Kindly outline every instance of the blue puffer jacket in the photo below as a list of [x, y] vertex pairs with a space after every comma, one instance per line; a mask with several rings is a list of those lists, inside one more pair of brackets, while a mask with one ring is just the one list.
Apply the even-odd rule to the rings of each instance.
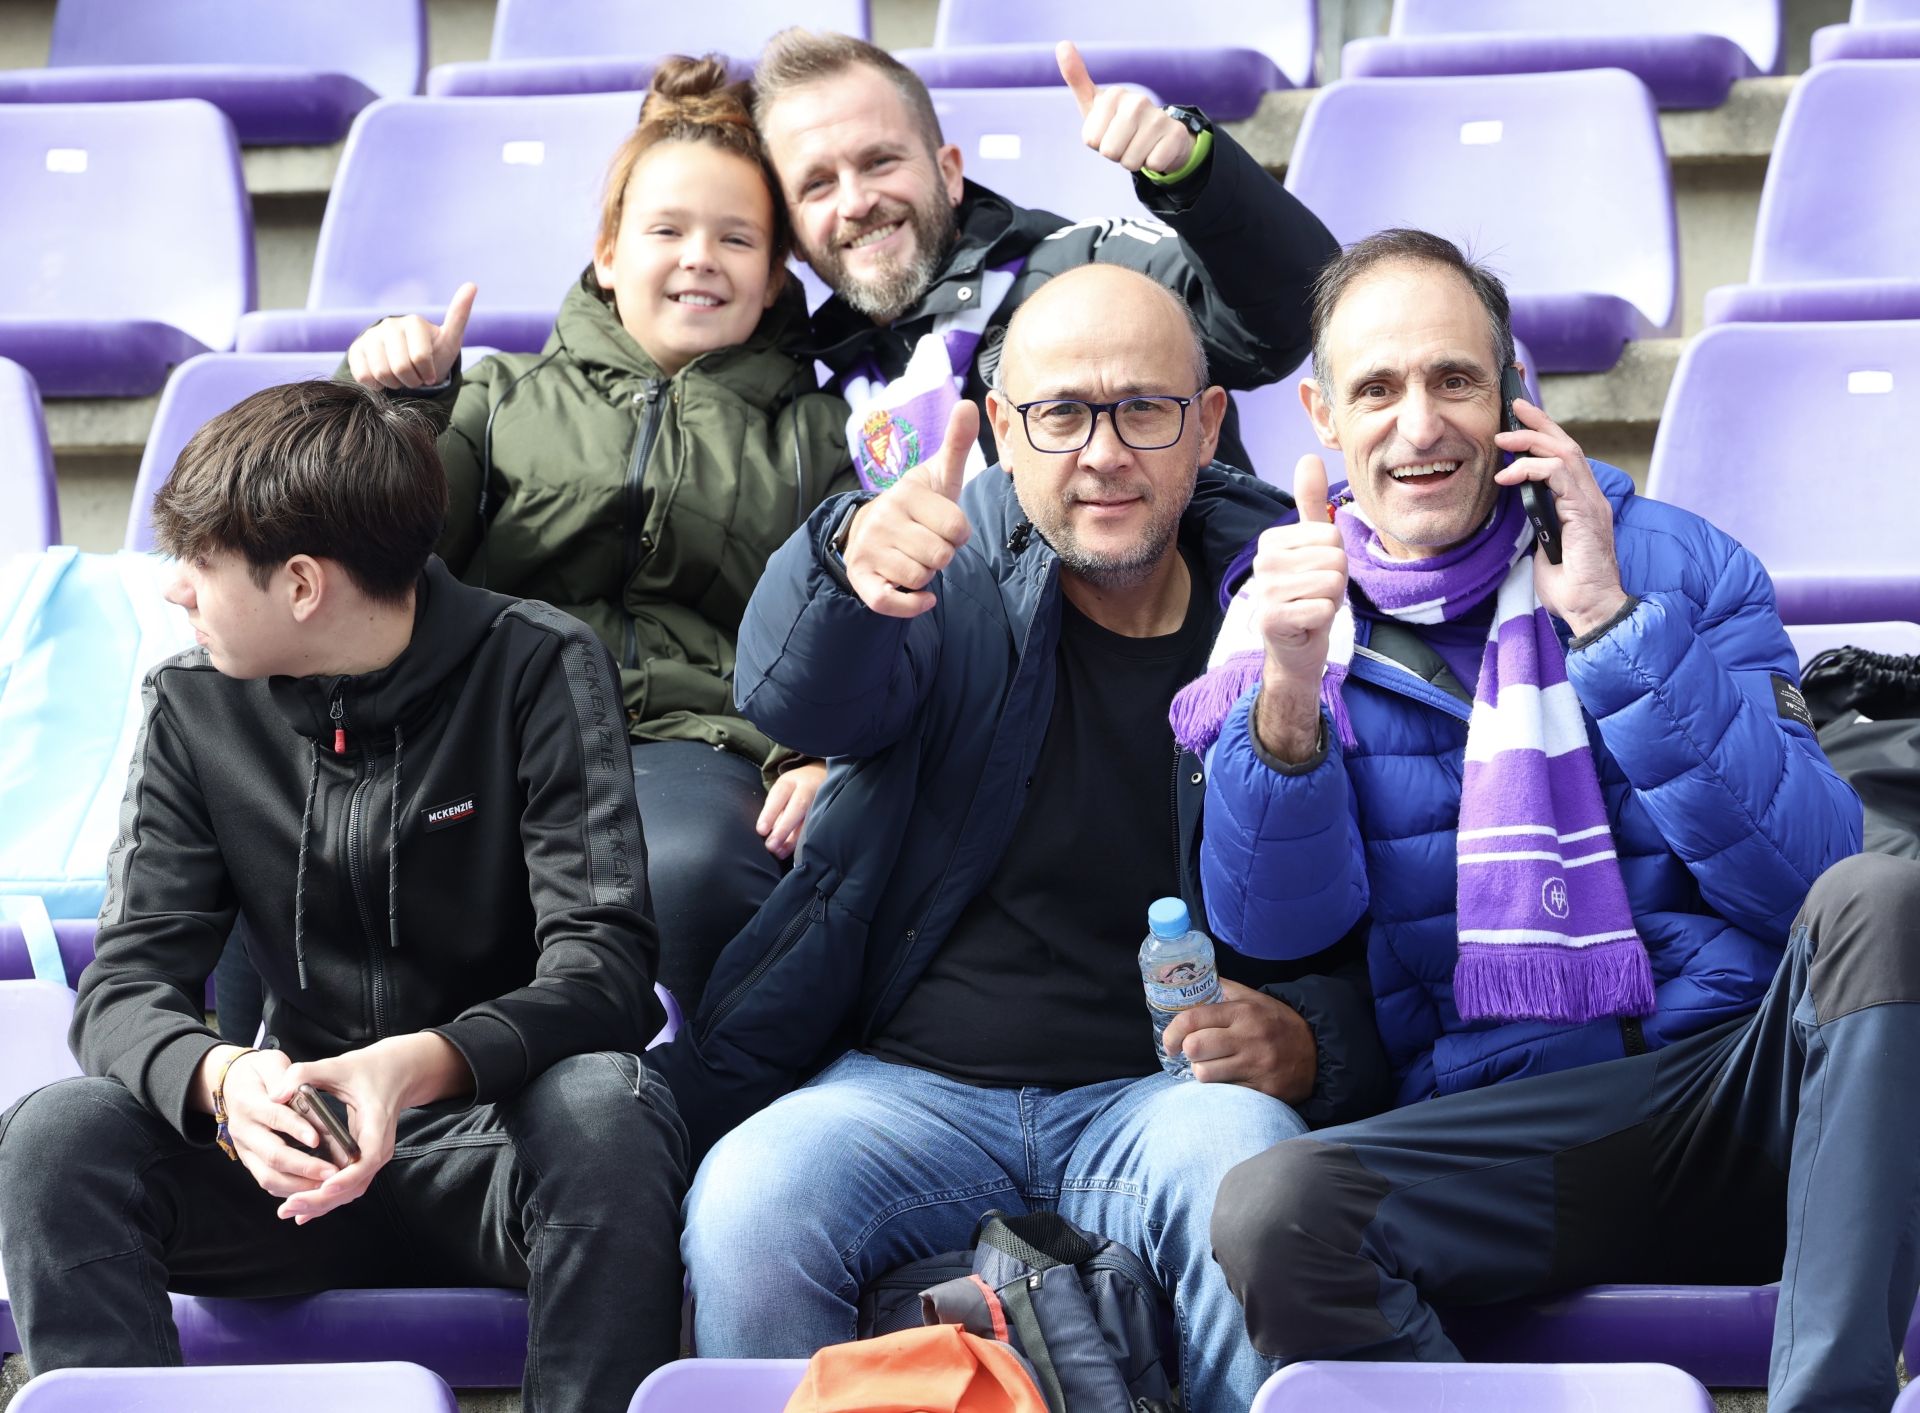
[[[1060, 608], [1058, 558], [1022, 515], [1008, 475], [992, 467], [974, 478], [962, 495], [973, 538], [933, 583], [937, 606], [911, 621], [873, 614], [849, 589], [825, 543], [848, 502], [830, 498], [773, 557], [747, 609], [739, 642], [736, 695], [744, 714], [783, 743], [832, 762], [813, 807], [801, 860], [718, 961], [697, 1016], [655, 1057], [663, 1065], [698, 1151], [851, 1045], [862, 1045], [891, 1017], [1005, 852], [1046, 734], [1054, 692]], [[1311, 960], [1273, 967], [1225, 955], [1222, 973], [1287, 1000], [1315, 1030], [1320, 1070], [1308, 1122], [1340, 1122], [1386, 1106], [1391, 1078], [1374, 1029], [1360, 934], [1347, 945]], [[1250, 475], [1215, 465], [1203, 471], [1179, 535], [1207, 585], [1217, 585], [1239, 548], [1287, 511], [1287, 498]], [[1200, 760], [1169, 751], [1168, 786], [1183, 894], [1201, 917], [1198, 855], [1203, 786]]]
[[1753, 1010], [1765, 992], [1810, 883], [1830, 865], [1860, 849], [1862, 818], [1858, 796], [1829, 766], [1808, 727], [1784, 714], [1774, 679], [1797, 685], [1797, 664], [1761, 563], [1731, 538], [1687, 511], [1636, 497], [1625, 474], [1596, 462], [1593, 469], [1612, 505], [1622, 585], [1639, 600], [1628, 616], [1568, 652], [1568, 675], [1583, 706], [1629, 899], [1654, 969], [1657, 1011], [1633, 1025], [1607, 1019], [1575, 1028], [1539, 1022], [1464, 1022], [1453, 1005], [1457, 827], [1469, 704], [1432, 683], [1428, 663], [1400, 661], [1367, 645], [1395, 638], [1402, 660], [1424, 648], [1403, 632], [1363, 635], [1344, 694], [1358, 745], [1288, 773], [1257, 747], [1248, 728], [1251, 691], [1230, 716], [1210, 760], [1202, 872], [1216, 935], [1258, 957], [1311, 954], [1370, 913], [1369, 960], [1381, 1036], [1396, 1071], [1399, 1103], [1619, 1057], [1642, 1042], [1651, 1049]]

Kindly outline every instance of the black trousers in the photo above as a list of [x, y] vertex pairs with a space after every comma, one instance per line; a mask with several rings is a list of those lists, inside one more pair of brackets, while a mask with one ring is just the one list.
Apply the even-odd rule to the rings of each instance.
[[1271, 1358], [1458, 1359], [1432, 1306], [1495, 1303], [1593, 1283], [1782, 1283], [1769, 1382], [1769, 1413], [1884, 1413], [1896, 1397], [1895, 1355], [1920, 1285], [1920, 1122], [1911, 1099], [1920, 1068], [1920, 863], [1874, 855], [1843, 861], [1814, 884], [1769, 993], [1756, 1014], [1649, 1054], [1444, 1097], [1281, 1144], [1227, 1173], [1214, 1208], [1214, 1253], [1244, 1307], [1254, 1347]]
[[684, 1133], [665, 1083], [631, 1054], [591, 1054], [561, 1060], [509, 1101], [452, 1112], [414, 1110], [402, 1115], [395, 1154], [363, 1197], [302, 1227], [276, 1217], [277, 1201], [215, 1147], [190, 1144], [113, 1079], [64, 1080], [26, 1097], [0, 1119], [0, 1258], [29, 1369], [179, 1364], [182, 1356], [166, 1293], [267, 1297], [364, 1286], [506, 1285], [528, 1291], [530, 1326], [524, 1400], [536, 1413], [585, 1413], [624, 1408], [646, 1373], [677, 1356], [681, 1296], [677, 1217], [687, 1183]]
[[695, 742], [638, 742], [631, 748], [636, 794], [646, 844], [648, 885], [661, 948], [658, 981], [672, 992], [689, 1019], [695, 1015], [709, 975], [722, 949], [751, 919], [784, 874], [785, 864], [769, 852], [754, 826], [766, 798], [759, 767], [741, 755]]

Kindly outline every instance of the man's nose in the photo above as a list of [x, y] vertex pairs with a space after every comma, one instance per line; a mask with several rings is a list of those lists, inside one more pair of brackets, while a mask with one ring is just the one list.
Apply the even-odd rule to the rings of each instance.
[[1090, 438], [1080, 453], [1078, 461], [1082, 468], [1096, 472], [1111, 472], [1131, 466], [1134, 452], [1118, 435], [1115, 409], [1105, 409], [1095, 413]]
[[1431, 447], [1441, 438], [1445, 429], [1445, 423], [1434, 400], [1422, 389], [1411, 389], [1403, 399], [1397, 420], [1397, 429], [1402, 440], [1416, 451]]
[[856, 171], [843, 175], [838, 184], [838, 215], [844, 221], [858, 221], [871, 212], [876, 204], [877, 196], [861, 174]]
[[177, 570], [163, 594], [166, 601], [189, 611], [195, 607], [192, 586], [184, 570]]

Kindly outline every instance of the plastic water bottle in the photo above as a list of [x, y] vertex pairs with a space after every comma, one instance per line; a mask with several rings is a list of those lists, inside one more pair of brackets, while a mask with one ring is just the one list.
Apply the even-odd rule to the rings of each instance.
[[1186, 903], [1175, 896], [1157, 900], [1148, 908], [1149, 933], [1139, 949], [1138, 959], [1156, 1043], [1164, 1070], [1182, 1078], [1190, 1074], [1191, 1065], [1184, 1053], [1167, 1054], [1161, 1039], [1175, 1014], [1192, 1007], [1217, 1002], [1221, 994], [1215, 966], [1213, 941], [1203, 932], [1192, 927]]

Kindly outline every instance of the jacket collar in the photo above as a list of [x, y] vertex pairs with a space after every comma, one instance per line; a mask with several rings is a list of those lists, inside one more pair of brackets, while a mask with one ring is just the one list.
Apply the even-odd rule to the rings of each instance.
[[913, 344], [935, 317], [961, 311], [979, 296], [982, 272], [1029, 251], [1039, 241], [1070, 223], [1051, 213], [1018, 207], [986, 188], [966, 180], [957, 214], [957, 238], [945, 261], [920, 300], [889, 325], [876, 325], [836, 294], [823, 303], [813, 314], [813, 337], [807, 352], [840, 374], [871, 356], [888, 365], [881, 352], [892, 348], [902, 366]]
[[331, 747], [337, 723], [330, 713], [336, 697], [342, 701], [351, 745], [388, 734], [395, 725], [409, 725], [428, 713], [444, 682], [465, 664], [511, 599], [460, 583], [438, 557], [430, 557], [416, 585], [414, 630], [408, 645], [392, 663], [378, 671], [354, 675], [269, 678], [268, 687], [274, 705], [295, 732]]

